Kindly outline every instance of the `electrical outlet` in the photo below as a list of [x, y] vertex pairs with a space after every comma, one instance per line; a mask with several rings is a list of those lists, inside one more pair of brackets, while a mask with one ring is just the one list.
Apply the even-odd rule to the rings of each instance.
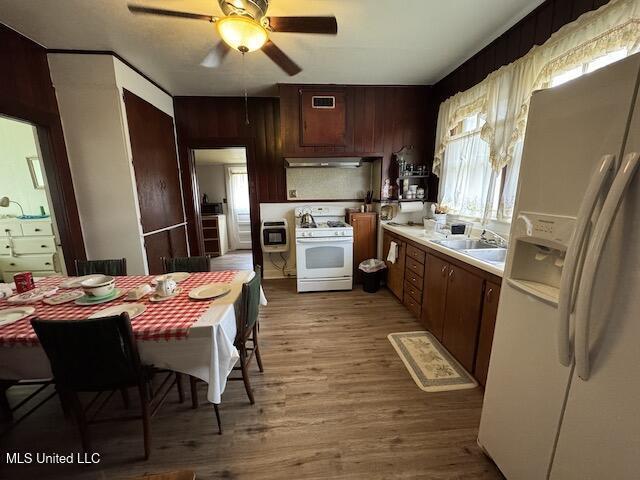
[[289, 190], [289, 198], [297, 198], [297, 191], [296, 189], [293, 189]]

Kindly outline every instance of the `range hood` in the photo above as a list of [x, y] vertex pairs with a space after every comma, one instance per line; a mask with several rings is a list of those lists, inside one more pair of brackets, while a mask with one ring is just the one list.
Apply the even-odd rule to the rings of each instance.
[[356, 168], [362, 165], [362, 157], [327, 157], [325, 158], [286, 158], [287, 168]]

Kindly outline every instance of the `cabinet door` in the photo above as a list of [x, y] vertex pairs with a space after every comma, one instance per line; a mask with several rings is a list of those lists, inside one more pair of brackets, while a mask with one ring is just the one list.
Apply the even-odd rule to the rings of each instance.
[[442, 341], [443, 329], [445, 314], [445, 306], [449, 271], [450, 265], [446, 262], [435, 256], [427, 254], [425, 262], [425, 268], [423, 292], [423, 297], [422, 320], [424, 325], [438, 340]]
[[184, 226], [179, 226], [169, 231], [169, 237], [171, 256], [174, 257], [185, 257], [188, 255], [187, 246], [187, 242], [186, 231]]
[[300, 93], [301, 139], [301, 146], [344, 146], [346, 142], [346, 110], [345, 91], [330, 91], [308, 90], [302, 89]]
[[[405, 254], [406, 244], [400, 240], [386, 233], [384, 234], [383, 241], [383, 257], [387, 266], [387, 286], [392, 293], [401, 301], [403, 301], [404, 281], [405, 259]], [[392, 240], [398, 244], [398, 257], [395, 263], [392, 263], [386, 260], [389, 250]]]
[[170, 236], [169, 231], [164, 230], [144, 237], [144, 241], [146, 253], [149, 272], [152, 275], [164, 273], [161, 258], [171, 256]]
[[491, 351], [500, 293], [500, 285], [492, 282], [487, 282], [485, 288], [484, 300], [483, 304], [475, 366], [474, 375], [481, 385], [485, 386], [487, 376]]
[[360, 280], [358, 267], [361, 262], [368, 259], [376, 258], [377, 242], [377, 232], [376, 228], [377, 222], [377, 214], [373, 213], [351, 213], [349, 216], [349, 222], [353, 228], [354, 241], [353, 248], [354, 270], [354, 278], [358, 281]]
[[474, 275], [459, 267], [450, 265], [447, 280], [446, 302], [442, 341], [444, 345], [469, 372], [473, 372], [482, 301], [483, 285], [484, 279]]
[[132, 155], [142, 226], [145, 233], [172, 226], [183, 222], [183, 208], [175, 140], [173, 118], [125, 89], [124, 96]]

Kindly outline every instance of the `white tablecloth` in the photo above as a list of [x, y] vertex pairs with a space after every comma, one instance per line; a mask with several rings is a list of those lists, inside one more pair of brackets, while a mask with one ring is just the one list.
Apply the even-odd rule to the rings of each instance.
[[[144, 364], [171, 370], [193, 376], [208, 383], [207, 397], [210, 402], [218, 404], [224, 391], [228, 377], [239, 357], [237, 350], [233, 345], [236, 333], [236, 318], [234, 304], [241, 294], [242, 284], [253, 277], [253, 271], [241, 271], [231, 284], [232, 290], [229, 294], [214, 301], [211, 306], [191, 328], [187, 339], [143, 341], [137, 342], [141, 359]], [[51, 377], [49, 362], [43, 349], [39, 346], [22, 346], [0, 347], [0, 379], [31, 379]], [[261, 305], [268, 304], [261, 289]]]

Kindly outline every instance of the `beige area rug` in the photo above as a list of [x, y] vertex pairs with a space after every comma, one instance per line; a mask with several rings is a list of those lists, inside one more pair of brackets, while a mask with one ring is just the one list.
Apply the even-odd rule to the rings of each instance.
[[389, 340], [399, 355], [413, 379], [420, 389], [427, 392], [439, 392], [453, 390], [475, 388], [478, 384], [438, 341], [433, 335], [425, 331], [394, 333], [388, 335]]

